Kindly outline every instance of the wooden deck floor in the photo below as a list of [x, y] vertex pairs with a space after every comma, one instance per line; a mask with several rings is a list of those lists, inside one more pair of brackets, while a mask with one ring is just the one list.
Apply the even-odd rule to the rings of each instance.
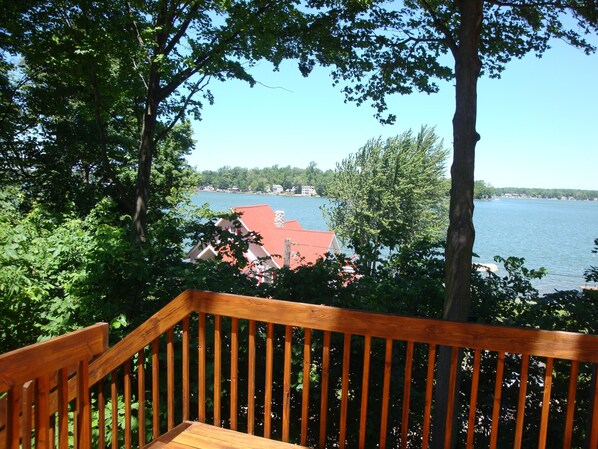
[[186, 421], [160, 437], [156, 440], [145, 446], [145, 449], [299, 449], [304, 447], [296, 445], [268, 439], [243, 433], [221, 428], [206, 424]]

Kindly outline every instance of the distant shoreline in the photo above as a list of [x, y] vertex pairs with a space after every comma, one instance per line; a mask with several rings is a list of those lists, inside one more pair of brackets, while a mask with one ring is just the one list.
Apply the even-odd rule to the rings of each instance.
[[[538, 196], [519, 194], [506, 193], [501, 195], [496, 195], [480, 198], [474, 198], [478, 201], [490, 201], [503, 198], [508, 199], [548, 200], [557, 201], [573, 201], [598, 202], [598, 197], [582, 199], [570, 196], [562, 197], [556, 197]], [[198, 193], [217, 193], [236, 194], [259, 195], [263, 195], [285, 197], [324, 198], [332, 198], [327, 196], [315, 195], [306, 195], [287, 192], [278, 193], [257, 191], [246, 191], [227, 189], [204, 189], [198, 188], [193, 192]]]

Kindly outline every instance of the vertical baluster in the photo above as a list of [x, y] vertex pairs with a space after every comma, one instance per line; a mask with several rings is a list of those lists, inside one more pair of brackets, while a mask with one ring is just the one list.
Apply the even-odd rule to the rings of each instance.
[[325, 445], [327, 434], [327, 422], [328, 400], [329, 369], [330, 361], [330, 348], [331, 334], [329, 331], [325, 331], [323, 335], [323, 351], [322, 362], [321, 385], [320, 423], [319, 447], [322, 449]]
[[118, 415], [118, 401], [117, 378], [117, 371], [113, 370], [111, 373], [111, 381], [110, 385], [111, 389], [111, 445], [112, 449], [118, 449], [118, 434], [119, 430]]
[[19, 449], [20, 431], [20, 415], [21, 399], [23, 388], [20, 384], [12, 387], [8, 390], [7, 399], [6, 442], [6, 449]]
[[466, 449], [472, 449], [473, 447], [475, 432], [477, 403], [478, 389], [479, 385], [480, 369], [481, 353], [479, 349], [475, 349], [474, 354], [474, 358], [472, 370], [472, 382], [470, 394], [469, 414], [467, 432]]
[[598, 448], [598, 378], [598, 364], [592, 364], [593, 378], [593, 385], [594, 387], [592, 405], [591, 409], [592, 411], [591, 426], [590, 443], [589, 448]]
[[137, 369], [138, 383], [138, 444], [140, 448], [144, 446], [146, 442], [145, 437], [145, 381], [146, 383], [145, 374], [145, 350], [143, 347], [138, 353]]
[[265, 386], [264, 422], [264, 437], [270, 438], [271, 434], [271, 414], [272, 392], [272, 381], [273, 359], [273, 333], [274, 327], [272, 323], [267, 323], [266, 347]]
[[428, 448], [430, 432], [430, 422], [434, 376], [435, 368], [436, 348], [436, 344], [430, 344], [428, 352], [428, 361], [426, 381], [426, 388], [423, 419], [422, 438], [422, 449], [426, 449]]
[[311, 329], [305, 327], [304, 332], [303, 366], [302, 401], [301, 426], [301, 435], [300, 444], [304, 446], [307, 444], [307, 435], [309, 415], [309, 392], [310, 386], [311, 364]]
[[34, 400], [35, 382], [29, 381], [23, 385], [22, 396], [22, 405], [21, 434], [22, 438], [21, 443], [23, 449], [31, 449], [32, 441], [33, 417], [33, 406], [35, 399]]
[[504, 369], [504, 361], [505, 354], [501, 352], [498, 355], [495, 383], [494, 398], [492, 421], [490, 440], [490, 448], [496, 449], [498, 432], [501, 404], [502, 384]]
[[576, 391], [578, 379], [579, 362], [575, 360], [571, 361], [569, 384], [567, 402], [567, 409], [565, 423], [563, 449], [570, 449], [573, 429], [573, 424], [576, 396]]
[[452, 427], [454, 408], [456, 384], [459, 353], [459, 348], [455, 347], [451, 347], [451, 358], [449, 380], [449, 384], [447, 406], [447, 414], [445, 422], [445, 435], [444, 448], [449, 449], [452, 436]]
[[[106, 437], [105, 407], [104, 383], [103, 379], [100, 379], [97, 385], [98, 411], [98, 449], [105, 449], [106, 445], [105, 439]], [[64, 449], [68, 446], [68, 434], [67, 437], [67, 445]]]
[[214, 426], [221, 427], [221, 316], [215, 316], [214, 335], [214, 399], [213, 397], [214, 405]]
[[49, 425], [48, 421], [49, 411], [49, 375], [43, 375], [35, 380], [35, 419], [35, 443], [36, 449], [49, 449]]
[[290, 406], [291, 372], [291, 356], [292, 334], [292, 327], [287, 325], [285, 328], [284, 353], [284, 359], [283, 366], [284, 364], [283, 379], [283, 396], [282, 427], [282, 442], [289, 442], [290, 417]]
[[190, 385], [189, 354], [189, 318], [188, 316], [183, 319], [182, 336], [182, 408], [182, 417], [183, 421], [189, 420], [190, 410]]
[[174, 329], [170, 328], [167, 332], [167, 430], [171, 430], [174, 426]]
[[231, 318], [231, 345], [230, 368], [230, 428], [233, 430], [237, 430], [237, 417], [238, 395], [238, 318]]
[[529, 368], [529, 355], [525, 354], [522, 354], [521, 370], [519, 391], [518, 406], [515, 432], [514, 449], [521, 449], [521, 446], [523, 434], [523, 428], [525, 413], [525, 408], [527, 393], [527, 384]]
[[344, 334], [343, 356], [342, 369], [341, 392], [340, 426], [339, 443], [340, 449], [344, 449], [346, 442], [346, 427], [348, 403], [349, 370], [350, 366], [351, 340], [351, 334]]
[[359, 449], [365, 449], [366, 428], [367, 418], [367, 413], [369, 394], [369, 376], [370, 370], [371, 348], [371, 336], [365, 336], [364, 344], [363, 367], [362, 381], [360, 414], [359, 435]]
[[544, 449], [546, 446], [546, 441], [548, 424], [548, 420], [550, 408], [550, 402], [553, 371], [553, 366], [554, 358], [548, 357], [546, 361], [546, 368], [544, 382], [544, 391], [542, 405], [539, 440], [538, 447], [540, 449]]
[[392, 346], [393, 342], [392, 339], [386, 339], [386, 346], [384, 366], [383, 394], [382, 399], [381, 421], [380, 432], [380, 448], [382, 449], [386, 448], [388, 421], [388, 411], [390, 391], [390, 380], [392, 360]]
[[407, 342], [406, 358], [404, 382], [402, 415], [401, 434], [401, 448], [406, 449], [407, 447], [408, 424], [409, 420], [410, 398], [411, 386], [412, 368], [414, 345], [412, 341]]
[[[58, 383], [57, 387], [58, 399], [57, 403], [58, 423], [58, 445], [59, 449], [68, 449], [68, 374], [66, 368], [63, 368], [58, 371]], [[103, 416], [99, 423], [101, 433], [103, 422]]]
[[56, 449], [56, 414], [51, 414], [49, 418], [49, 449]]
[[205, 423], [206, 419], [206, 350], [205, 346], [206, 342], [206, 317], [204, 313], [199, 313], [198, 336], [198, 418], [199, 422]]
[[125, 415], [125, 426], [124, 430], [125, 444], [125, 449], [131, 449], [131, 362], [129, 358], [124, 365], [124, 383], [123, 381], [124, 389]]
[[152, 431], [153, 439], [159, 438], [160, 433], [160, 420], [159, 391], [160, 387], [159, 376], [159, 339], [157, 338], [152, 341]]
[[248, 342], [248, 402], [247, 425], [247, 433], [251, 435], [254, 434], [255, 406], [255, 378], [256, 356], [256, 343], [255, 339], [256, 329], [256, 323], [253, 319], [249, 321]]
[[89, 386], [89, 365], [87, 360], [79, 361], [78, 376], [78, 385], [77, 398], [79, 402], [77, 405], [78, 415], [79, 434], [80, 438], [78, 444], [78, 449], [89, 449], [91, 446], [91, 406]]

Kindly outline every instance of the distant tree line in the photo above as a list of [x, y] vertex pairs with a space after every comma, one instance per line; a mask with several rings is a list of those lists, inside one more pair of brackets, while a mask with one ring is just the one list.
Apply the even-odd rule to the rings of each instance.
[[564, 189], [533, 188], [519, 187], [494, 187], [481, 180], [475, 182], [474, 190], [476, 199], [489, 199], [489, 198], [509, 195], [532, 198], [555, 199], [593, 200], [598, 200], [598, 190]]
[[301, 193], [301, 187], [305, 185], [313, 186], [320, 196], [326, 195], [327, 186], [333, 175], [333, 171], [329, 169], [325, 171], [318, 168], [316, 163], [312, 161], [306, 168], [300, 168], [288, 166], [282, 167], [275, 165], [263, 168], [248, 168], [224, 166], [215, 171], [207, 170], [201, 172], [201, 187], [211, 186], [217, 189], [231, 189], [235, 187], [242, 191], [266, 192], [271, 190], [273, 184], [281, 185], [285, 191], [293, 193]]
[[[319, 196], [332, 196], [329, 187], [333, 179], [334, 171], [330, 169], [324, 170], [318, 168], [316, 162], [311, 161], [307, 168], [302, 168], [287, 166], [281, 167], [277, 165], [263, 168], [249, 168], [224, 166], [216, 170], [205, 170], [200, 172], [201, 178], [200, 187], [212, 186], [217, 189], [231, 189], [235, 187], [241, 191], [250, 192], [266, 192], [271, 190], [273, 184], [280, 184], [284, 190], [293, 193], [301, 193], [301, 186], [306, 185], [314, 186]], [[475, 199], [479, 200], [510, 195], [524, 197], [550, 199], [598, 200], [598, 190], [533, 188], [521, 187], [495, 187], [482, 180], [477, 180], [474, 187]], [[450, 186], [447, 179], [444, 188], [445, 193], [448, 198]]]

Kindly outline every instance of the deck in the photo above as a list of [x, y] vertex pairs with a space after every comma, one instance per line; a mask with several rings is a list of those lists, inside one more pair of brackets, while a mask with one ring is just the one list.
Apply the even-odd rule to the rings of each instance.
[[211, 425], [195, 422], [185, 421], [173, 429], [146, 446], [146, 449], [301, 449], [301, 447], [296, 445], [268, 439], [217, 427]]
[[108, 324], [97, 325], [0, 356], [0, 449], [104, 449], [156, 447], [182, 448], [286, 448], [294, 444], [312, 448], [429, 448], [434, 439], [445, 447], [536, 448], [598, 448], [598, 336], [451, 322], [351, 311], [338, 308], [199, 291], [186, 291], [113, 347], [108, 348]]

